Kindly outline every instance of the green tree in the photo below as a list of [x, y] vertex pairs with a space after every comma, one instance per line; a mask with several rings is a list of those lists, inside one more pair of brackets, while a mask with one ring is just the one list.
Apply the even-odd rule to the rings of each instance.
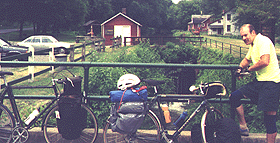
[[16, 22], [20, 24], [20, 32], [19, 37], [23, 36], [22, 35], [22, 31], [24, 22], [29, 18], [29, 9], [31, 9], [31, 6], [29, 1], [25, 0], [13, 0], [7, 1], [9, 0], [3, 0], [5, 1], [1, 1], [1, 5], [3, 6], [1, 10], [3, 13], [5, 20], [6, 20], [11, 23], [15, 23]]
[[[279, 11], [280, 9], [279, 4], [280, 6], [280, 0], [237, 0], [237, 13], [239, 14], [237, 18], [237, 19], [239, 26], [240, 26], [245, 23], [249, 23], [254, 25], [257, 31], [260, 32], [261, 25], [272, 24], [270, 25], [274, 25], [277, 23], [279, 26], [279, 21], [280, 15]], [[279, 29], [278, 27], [274, 27], [277, 29], [273, 29], [274, 32], [275, 30], [279, 36]]]
[[168, 15], [168, 19], [171, 21], [174, 26], [173, 29], [176, 29], [187, 30], [187, 26], [188, 24], [191, 20], [191, 15], [198, 14], [200, 14], [201, 11], [200, 6], [201, 5], [199, 1], [180, 1], [177, 5], [174, 4], [170, 7]]
[[224, 11], [230, 10], [230, 9], [235, 7], [236, 5], [236, 0], [200, 0], [201, 8], [201, 12], [202, 10], [203, 14], [210, 14], [219, 15]]
[[111, 0], [88, 0], [89, 4], [88, 11], [88, 15], [86, 17], [86, 21], [92, 20], [96, 20], [100, 22], [102, 22], [106, 20], [115, 14], [114, 13], [112, 6]]
[[60, 29], [66, 30], [73, 29], [84, 23], [84, 19], [87, 12], [88, 0], [5, 0], [0, 3], [2, 8], [0, 9], [4, 12], [0, 14], [5, 18], [3, 19], [12, 23], [16, 22], [20, 24], [20, 32], [19, 36], [22, 37], [22, 32], [23, 26], [25, 22], [32, 22], [38, 30], [37, 32], [41, 32], [45, 33], [49, 30], [55, 32], [59, 32]]

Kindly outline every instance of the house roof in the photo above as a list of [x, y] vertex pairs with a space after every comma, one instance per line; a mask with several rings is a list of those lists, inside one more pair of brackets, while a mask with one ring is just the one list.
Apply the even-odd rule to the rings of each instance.
[[218, 21], [222, 21], [223, 19], [224, 18], [220, 18], [218, 19], [217, 19], [209, 23], [210, 24], [212, 24]]
[[91, 20], [82, 25], [85, 26], [96, 25], [100, 25], [100, 23], [96, 20]]
[[210, 15], [192, 15], [192, 21], [187, 24], [195, 24], [204, 22], [206, 20], [212, 16]]
[[142, 26], [142, 25], [129, 17], [124, 14], [120, 12], [121, 13], [119, 13], [107, 20], [100, 25], [102, 26], [112, 20], [120, 15], [131, 21], [136, 24], [140, 26]]
[[209, 28], [223, 28], [223, 25], [209, 25]]

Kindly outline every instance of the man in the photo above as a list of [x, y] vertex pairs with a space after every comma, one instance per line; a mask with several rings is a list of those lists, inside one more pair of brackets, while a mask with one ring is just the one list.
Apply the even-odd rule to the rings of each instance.
[[[264, 112], [264, 124], [266, 128], [267, 136], [267, 143], [274, 143], [277, 133], [276, 120], [276, 114], [278, 110], [279, 105], [280, 83], [280, 72], [277, 58], [274, 45], [269, 38], [260, 34], [256, 34], [256, 32], [253, 26], [249, 24], [244, 24], [240, 29], [240, 33], [245, 44], [250, 46], [247, 54], [241, 62], [239, 66], [242, 68], [248, 68], [249, 71], [256, 71], [256, 80], [243, 86], [239, 89], [235, 91], [230, 95], [230, 99], [231, 107], [236, 109], [237, 116], [240, 124], [240, 129], [241, 135], [248, 136], [249, 132], [244, 116], [244, 112], [243, 107], [240, 102], [240, 99], [245, 98], [250, 98], [252, 102], [257, 103], [257, 109]], [[250, 67], [247, 66], [252, 63]]]

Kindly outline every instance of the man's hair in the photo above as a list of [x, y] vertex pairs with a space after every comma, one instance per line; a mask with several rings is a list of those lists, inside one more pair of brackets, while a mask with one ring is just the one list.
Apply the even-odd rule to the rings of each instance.
[[253, 25], [249, 24], [245, 24], [241, 26], [241, 28], [246, 27], [248, 27], [251, 34], [253, 30], [254, 32], [255, 30], [255, 29]]

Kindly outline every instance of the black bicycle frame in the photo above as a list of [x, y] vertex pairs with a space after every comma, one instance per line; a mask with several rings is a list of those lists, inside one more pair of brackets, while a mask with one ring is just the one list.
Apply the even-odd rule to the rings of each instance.
[[[204, 98], [204, 96], [199, 96], [189, 95], [188, 97], [192, 98], [196, 98], [197, 99], [202, 100], [199, 106], [195, 109], [190, 116], [188, 116], [184, 123], [178, 128], [177, 128], [175, 133], [171, 135], [173, 140], [176, 140], [180, 134], [186, 127], [191, 120], [203, 109], [210, 110], [209, 106], [208, 108], [209, 103], [207, 99]], [[166, 124], [164, 116], [160, 105], [161, 101], [161, 98], [167, 98], [164, 101], [168, 100], [173, 101], [182, 101], [180, 102], [187, 100], [187, 101], [191, 99], [182, 98], [182, 96], [176, 96], [161, 95], [157, 95], [154, 99], [153, 98], [151, 102], [152, 106], [156, 101], [157, 103], [158, 108], [160, 115], [159, 121], [164, 124], [162, 126], [163, 132], [166, 128]]]
[[16, 125], [20, 124], [20, 127], [23, 127], [23, 121], [22, 121], [15, 101], [15, 97], [12, 91], [12, 89], [19, 89], [36, 88], [53, 88], [54, 92], [56, 96], [52, 101], [47, 104], [46, 108], [44, 108], [44, 110], [40, 112], [40, 114], [33, 119], [32, 122], [31, 122], [24, 128], [29, 129], [30, 129], [33, 124], [54, 104], [54, 102], [57, 101], [59, 98], [59, 96], [57, 87], [56, 87], [54, 83], [52, 86], [33, 86], [35, 87], [29, 86], [12, 86], [8, 85], [4, 87], [6, 88], [1, 92], [1, 95], [0, 100], [2, 104], [6, 94], [8, 95], [8, 100], [9, 98], [10, 102], [14, 115], [16, 123]]

